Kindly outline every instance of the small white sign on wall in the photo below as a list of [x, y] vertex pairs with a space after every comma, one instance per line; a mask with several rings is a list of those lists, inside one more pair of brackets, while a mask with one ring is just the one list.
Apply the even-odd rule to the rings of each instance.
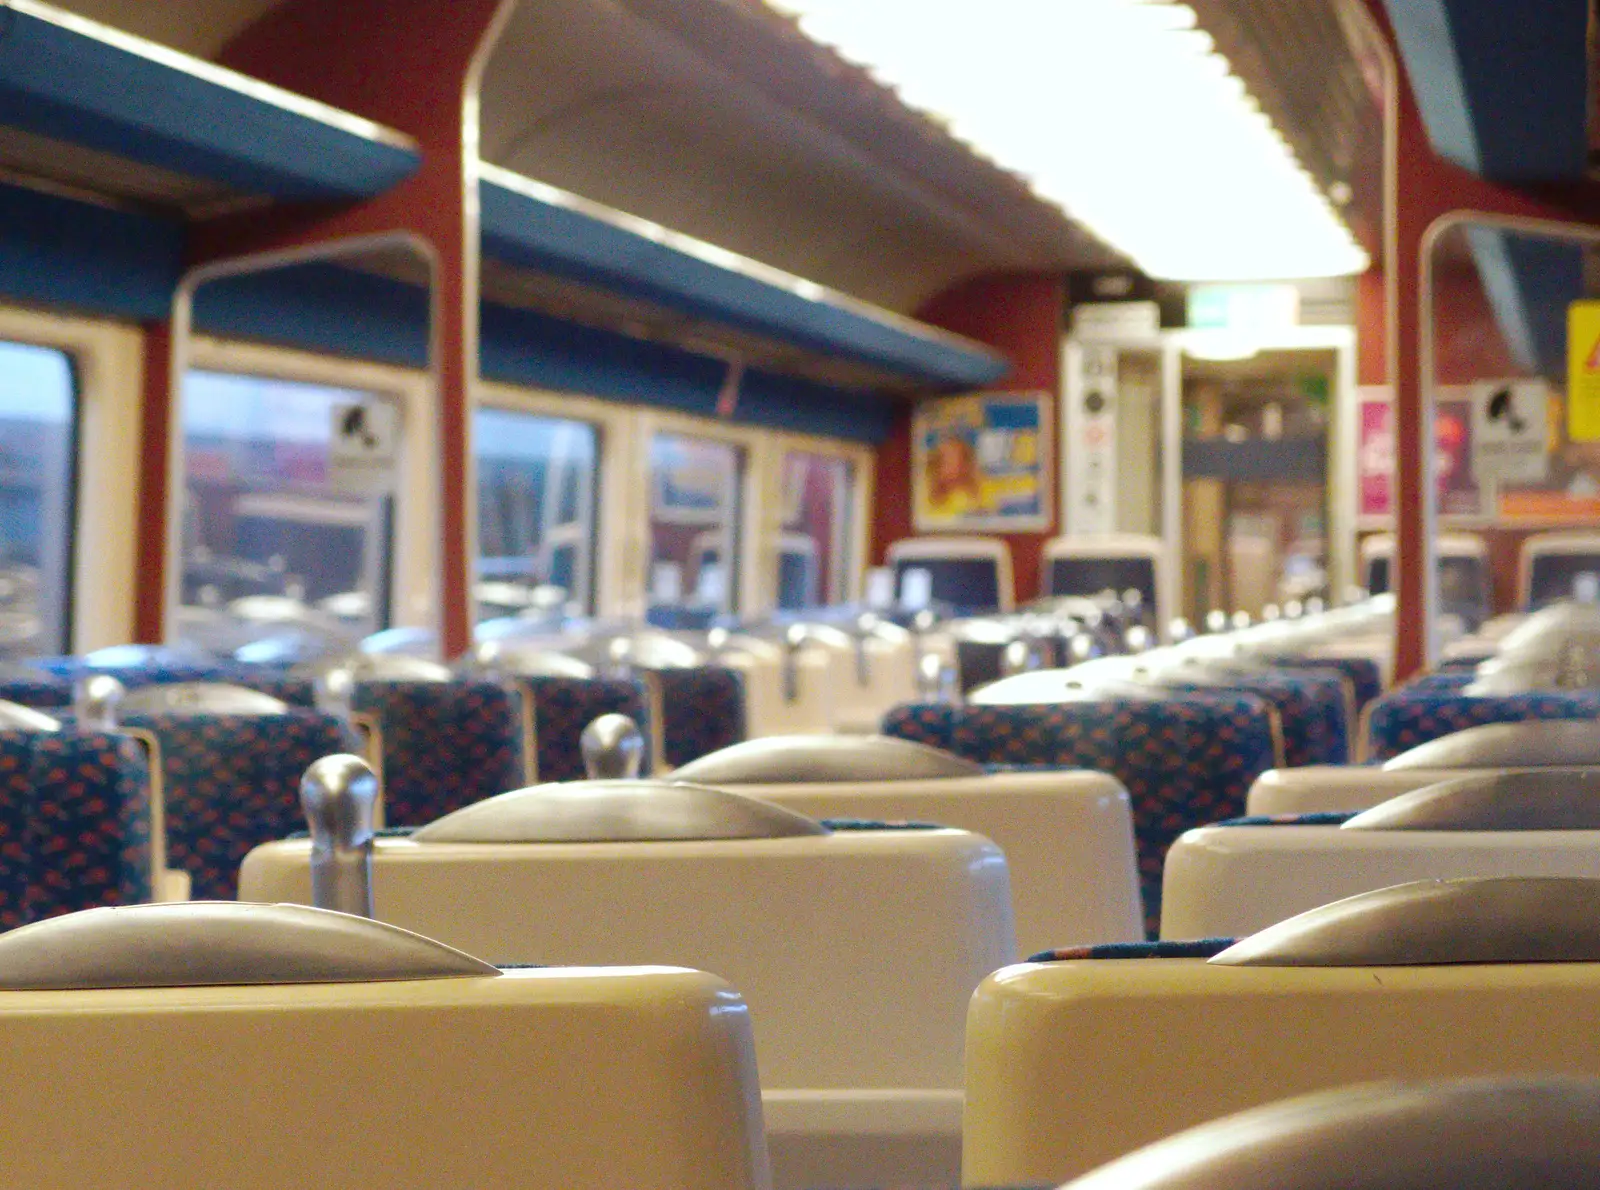
[[1536, 380], [1481, 381], [1472, 387], [1471, 463], [1473, 476], [1481, 487], [1494, 482], [1536, 482], [1544, 479], [1548, 471], [1549, 392], [1544, 382]]
[[1069, 377], [1065, 412], [1067, 505], [1065, 511], [1065, 531], [1072, 534], [1100, 534], [1114, 531], [1116, 524], [1116, 478], [1118, 363], [1116, 348], [1088, 343], [1080, 348], [1077, 359], [1078, 374]]
[[336, 491], [367, 494], [391, 491], [395, 482], [399, 449], [399, 415], [395, 406], [380, 402], [367, 403], [336, 403], [330, 407], [328, 482]]

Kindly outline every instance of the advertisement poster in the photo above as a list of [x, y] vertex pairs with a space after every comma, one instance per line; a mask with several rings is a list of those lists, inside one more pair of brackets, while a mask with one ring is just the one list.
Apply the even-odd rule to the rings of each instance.
[[1590, 524], [1600, 515], [1600, 443], [1573, 439], [1573, 422], [1559, 393], [1550, 390], [1544, 426], [1546, 453], [1544, 477], [1540, 482], [1503, 483], [1499, 488], [1497, 505], [1500, 519], [1525, 524]]
[[[1470, 388], [1441, 388], [1435, 410], [1437, 508], [1441, 517], [1478, 518], [1485, 514], [1483, 495], [1473, 477], [1472, 458], [1473, 397]], [[1386, 527], [1394, 512], [1395, 431], [1393, 406], [1386, 388], [1364, 388], [1358, 396], [1357, 443], [1357, 475], [1358, 515], [1364, 527]]]
[[1040, 530], [1050, 527], [1048, 459], [1052, 397], [1047, 393], [984, 393], [919, 402], [913, 420], [913, 511], [916, 530]]

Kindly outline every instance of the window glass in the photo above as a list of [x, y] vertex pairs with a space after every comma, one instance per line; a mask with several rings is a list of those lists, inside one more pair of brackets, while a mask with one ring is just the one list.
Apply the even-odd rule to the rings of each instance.
[[21, 656], [64, 652], [68, 646], [72, 526], [74, 522], [75, 384], [71, 358], [58, 349], [0, 341], [0, 651]]
[[[186, 607], [221, 607], [249, 595], [286, 595], [331, 613], [354, 632], [365, 634], [387, 626], [393, 517], [392, 472], [400, 412], [394, 402], [373, 392], [250, 375], [192, 371], [185, 378], [182, 414], [185, 470], [181, 600]], [[363, 440], [375, 451], [373, 471], [363, 475], [346, 466], [332, 467], [335, 418], [342, 440]]]
[[480, 618], [509, 614], [529, 603], [536, 586], [560, 588], [563, 601], [585, 611], [593, 610], [593, 565], [599, 437], [596, 427], [589, 423], [484, 407], [475, 415], [478, 497], [478, 602]]
[[688, 627], [719, 612], [735, 611], [740, 542], [738, 533], [745, 451], [726, 442], [658, 432], [652, 440], [650, 458], [651, 502], [651, 564], [649, 576], [649, 603], [657, 621]]
[[791, 610], [843, 602], [849, 595], [849, 536], [854, 467], [849, 461], [831, 455], [791, 450], [785, 454], [783, 469], [783, 520], [778, 559], [777, 604], [780, 609]]

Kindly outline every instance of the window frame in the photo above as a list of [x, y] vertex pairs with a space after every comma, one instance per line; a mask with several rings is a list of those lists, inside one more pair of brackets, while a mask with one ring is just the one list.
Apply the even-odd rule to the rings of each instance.
[[854, 481], [845, 504], [846, 523], [835, 527], [835, 545], [841, 559], [837, 591], [822, 591], [825, 604], [857, 602], [860, 598], [870, 543], [870, 518], [876, 479], [876, 453], [872, 446], [786, 431], [765, 431], [769, 455], [764, 504], [772, 511], [771, 524], [766, 533], [768, 555], [760, 564], [765, 584], [762, 607], [777, 608], [780, 539], [784, 531], [782, 505], [785, 459], [791, 451], [838, 459], [853, 468]]
[[[196, 335], [190, 343], [184, 370], [218, 372], [364, 391], [395, 401], [401, 419], [399, 463], [396, 472], [388, 581], [389, 613], [374, 618], [393, 627], [434, 627], [437, 619], [436, 575], [438, 554], [436, 403], [429, 374], [413, 369], [269, 345]], [[172, 512], [168, 520], [168, 567], [165, 622], [168, 639], [172, 639], [181, 590], [182, 479], [187, 466], [182, 399], [172, 402], [169, 488]], [[380, 575], [375, 594], [381, 596], [385, 583]], [[182, 392], [181, 377], [175, 391]]]
[[[604, 616], [621, 599], [622, 581], [629, 546], [620, 529], [628, 522], [621, 504], [630, 490], [626, 462], [633, 457], [633, 443], [637, 433], [637, 408], [601, 398], [526, 387], [495, 381], [479, 383], [477, 407], [585, 423], [592, 426], [597, 436], [596, 463], [588, 607], [596, 615]], [[475, 439], [472, 447], [473, 491], [476, 500], [477, 453]], [[474, 540], [473, 568], [482, 551]], [[474, 508], [473, 523], [475, 538], [478, 514]]]
[[129, 478], [138, 474], [144, 338], [140, 329], [123, 323], [20, 306], [0, 305], [0, 339], [61, 351], [69, 358], [74, 384], [73, 450], [67, 523], [70, 545], [65, 555], [67, 614], [63, 627], [63, 649], [81, 652], [131, 639], [136, 575], [135, 544], [138, 500]]
[[763, 585], [755, 560], [770, 553], [776, 564], [776, 541], [765, 541], [766, 526], [760, 518], [761, 495], [772, 487], [763, 476], [770, 464], [762, 455], [767, 444], [761, 430], [676, 412], [648, 409], [639, 414], [635, 473], [651, 481], [634, 484], [628, 515], [630, 522], [637, 525], [641, 547], [632, 558], [627, 589], [635, 598], [636, 612], [625, 606], [625, 613], [643, 616], [650, 606], [650, 573], [654, 545], [650, 528], [654, 485], [650, 453], [656, 434], [706, 439], [733, 447], [744, 452], [737, 490], [739, 507], [732, 526], [737, 560], [737, 581], [729, 586], [729, 614], [745, 616], [771, 610], [767, 589], [775, 590], [775, 577]]

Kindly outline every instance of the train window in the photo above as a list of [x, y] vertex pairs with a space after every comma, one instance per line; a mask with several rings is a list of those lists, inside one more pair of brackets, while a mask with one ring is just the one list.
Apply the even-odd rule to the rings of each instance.
[[62, 350], [0, 340], [0, 652], [23, 655], [65, 651], [68, 645], [71, 550], [75, 478], [76, 394], [73, 364]]
[[475, 429], [478, 493], [478, 601], [480, 617], [502, 616], [530, 603], [536, 587], [559, 588], [562, 603], [576, 603], [582, 611], [593, 611], [593, 567], [599, 439], [597, 428], [590, 423], [485, 407], [476, 413]]
[[739, 533], [745, 450], [727, 442], [670, 433], [656, 433], [650, 448], [651, 511], [651, 560], [648, 595], [652, 619], [667, 626], [691, 627], [735, 608], [740, 544]]
[[373, 392], [254, 375], [194, 370], [185, 379], [182, 412], [185, 468], [181, 600], [185, 606], [217, 607], [250, 595], [286, 595], [330, 612], [358, 633], [376, 631], [388, 625], [393, 499], [381, 485], [331, 467], [334, 421], [378, 425], [372, 411], [382, 408], [389, 424], [399, 424], [396, 402]]
[[778, 553], [777, 604], [780, 609], [792, 610], [844, 601], [848, 597], [850, 520], [855, 472], [854, 464], [837, 456], [796, 450], [785, 453], [782, 475], [783, 521]]

